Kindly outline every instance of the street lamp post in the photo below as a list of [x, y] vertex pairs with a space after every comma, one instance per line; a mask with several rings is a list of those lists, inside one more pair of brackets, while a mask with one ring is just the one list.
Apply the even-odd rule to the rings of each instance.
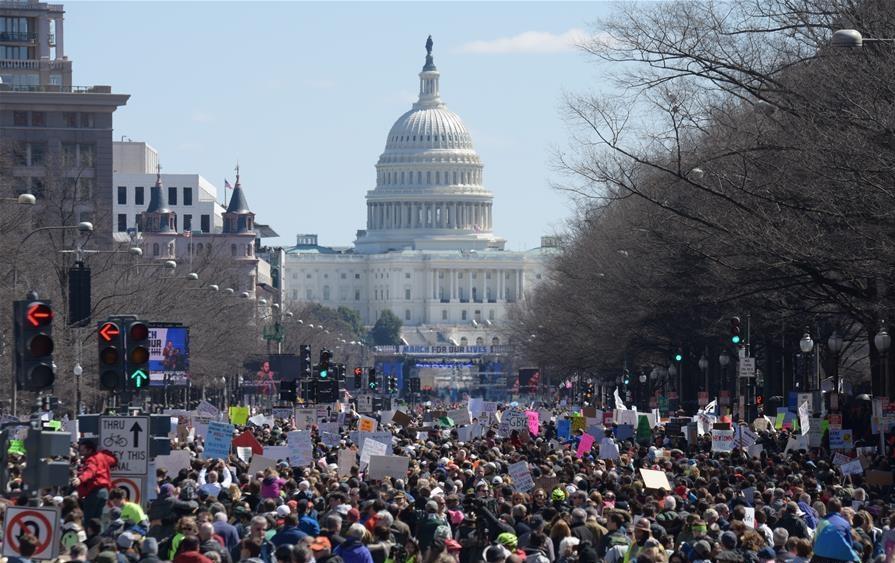
[[[678, 374], [678, 368], [672, 363], [667, 367], [667, 372], [669, 379], [674, 379]], [[681, 395], [679, 387], [678, 390], [677, 409], [681, 408], [680, 407], [680, 399]]]
[[885, 327], [885, 321], [883, 321], [880, 330], [874, 337], [874, 345], [879, 353], [883, 358], [883, 375], [885, 394], [886, 398], [891, 399], [891, 386], [888, 371], [888, 351], [891, 345], [891, 338]]
[[81, 222], [76, 225], [62, 226], [48, 226], [35, 229], [28, 233], [20, 242], [15, 251], [12, 263], [13, 272], [13, 292], [17, 291], [18, 271], [17, 262], [20, 251], [30, 237], [37, 233], [59, 230], [77, 230], [81, 233], [89, 233], [93, 231], [93, 224], [89, 222]]
[[649, 407], [649, 401], [647, 389], [647, 375], [642, 372], [639, 376], [640, 388], [642, 391], [643, 399], [641, 399], [641, 404], [643, 404], [645, 412]]
[[[839, 354], [843, 347], [843, 340], [836, 330], [829, 336], [827, 343], [828, 349], [832, 355], [832, 364], [833, 392], [836, 396], [836, 401], [832, 399], [833, 395], [831, 395], [831, 410], [839, 411], [838, 401], [839, 385]], [[835, 403], [836, 409], [832, 409], [833, 403]]]
[[814, 348], [814, 342], [807, 327], [806, 328], [805, 332], [799, 342], [800, 349], [803, 355], [802, 387], [801, 392], [809, 392], [810, 390], [808, 372], [807, 356]]
[[727, 387], [727, 367], [730, 362], [730, 357], [725, 349], [723, 350], [719, 356], [719, 363], [722, 368], [722, 387]]
[[707, 398], [707, 402], [710, 398], [710, 389], [708, 371], [709, 363], [704, 353], [699, 359], [698, 364], [699, 369], [703, 372], [704, 382], [704, 388]]

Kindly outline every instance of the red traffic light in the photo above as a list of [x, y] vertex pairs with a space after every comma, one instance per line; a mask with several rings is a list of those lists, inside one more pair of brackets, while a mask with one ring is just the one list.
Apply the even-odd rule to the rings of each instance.
[[111, 341], [120, 334], [120, 330], [117, 324], [110, 322], [105, 322], [101, 327], [98, 332], [100, 336], [104, 341], [109, 342]]
[[358, 367], [355, 367], [353, 372], [355, 376], [361, 376], [363, 372], [362, 368]]
[[46, 303], [35, 302], [28, 305], [26, 315], [27, 321], [34, 327], [38, 327], [46, 325], [52, 321], [53, 315], [53, 311]]
[[128, 335], [130, 339], [137, 340], [146, 340], [149, 335], [149, 329], [147, 325], [141, 322], [137, 322], [130, 325]]

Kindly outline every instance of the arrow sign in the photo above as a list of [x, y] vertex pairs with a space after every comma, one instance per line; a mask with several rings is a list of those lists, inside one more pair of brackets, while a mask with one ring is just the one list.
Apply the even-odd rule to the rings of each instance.
[[115, 323], [108, 322], [103, 324], [99, 331], [100, 336], [107, 342], [111, 341], [112, 339], [120, 334], [120, 330]]
[[135, 448], [139, 447], [140, 442], [139, 440], [139, 436], [143, 429], [140, 425], [138, 421], [135, 421], [131, 427], [129, 431], [133, 433], [133, 447]]
[[34, 303], [29, 306], [26, 315], [28, 321], [35, 327], [41, 326], [45, 320], [48, 320], [52, 318], [52, 313], [51, 309], [42, 303]]
[[142, 369], [138, 369], [131, 375], [131, 379], [135, 380], [134, 385], [138, 388], [142, 387], [145, 382], [149, 377]]

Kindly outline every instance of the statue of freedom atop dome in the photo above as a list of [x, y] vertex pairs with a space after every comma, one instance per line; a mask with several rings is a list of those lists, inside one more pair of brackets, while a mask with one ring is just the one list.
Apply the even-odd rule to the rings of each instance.
[[429, 35], [425, 46], [427, 51], [427, 55], [431, 56], [433, 45], [432, 35]]

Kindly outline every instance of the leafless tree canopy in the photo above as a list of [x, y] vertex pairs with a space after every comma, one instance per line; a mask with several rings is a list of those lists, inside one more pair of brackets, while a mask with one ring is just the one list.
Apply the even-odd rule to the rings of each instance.
[[833, 30], [854, 27], [867, 38], [895, 38], [895, 12], [886, 1], [820, 0], [745, 0], [737, 2], [674, 2], [623, 4], [611, 18], [598, 22], [582, 47], [605, 72], [607, 81], [597, 92], [568, 96], [565, 105], [572, 134], [568, 149], [556, 154], [558, 165], [568, 175], [560, 188], [574, 196], [581, 210], [571, 223], [562, 254], [554, 262], [551, 279], [515, 317], [516, 338], [538, 343], [530, 348], [541, 364], [569, 370], [619, 369], [625, 357], [635, 366], [664, 362], [676, 347], [698, 358], [704, 350], [715, 351], [727, 335], [727, 319], [734, 314], [751, 315], [752, 343], [767, 374], [783, 373], [785, 360], [806, 326], [822, 341], [835, 329], [847, 337], [846, 368], [854, 361], [853, 379], [862, 376], [862, 358], [877, 364], [876, 352], [869, 343], [891, 308], [893, 295], [887, 282], [892, 273], [895, 151], [895, 42], [868, 42], [856, 50], [831, 47]]

